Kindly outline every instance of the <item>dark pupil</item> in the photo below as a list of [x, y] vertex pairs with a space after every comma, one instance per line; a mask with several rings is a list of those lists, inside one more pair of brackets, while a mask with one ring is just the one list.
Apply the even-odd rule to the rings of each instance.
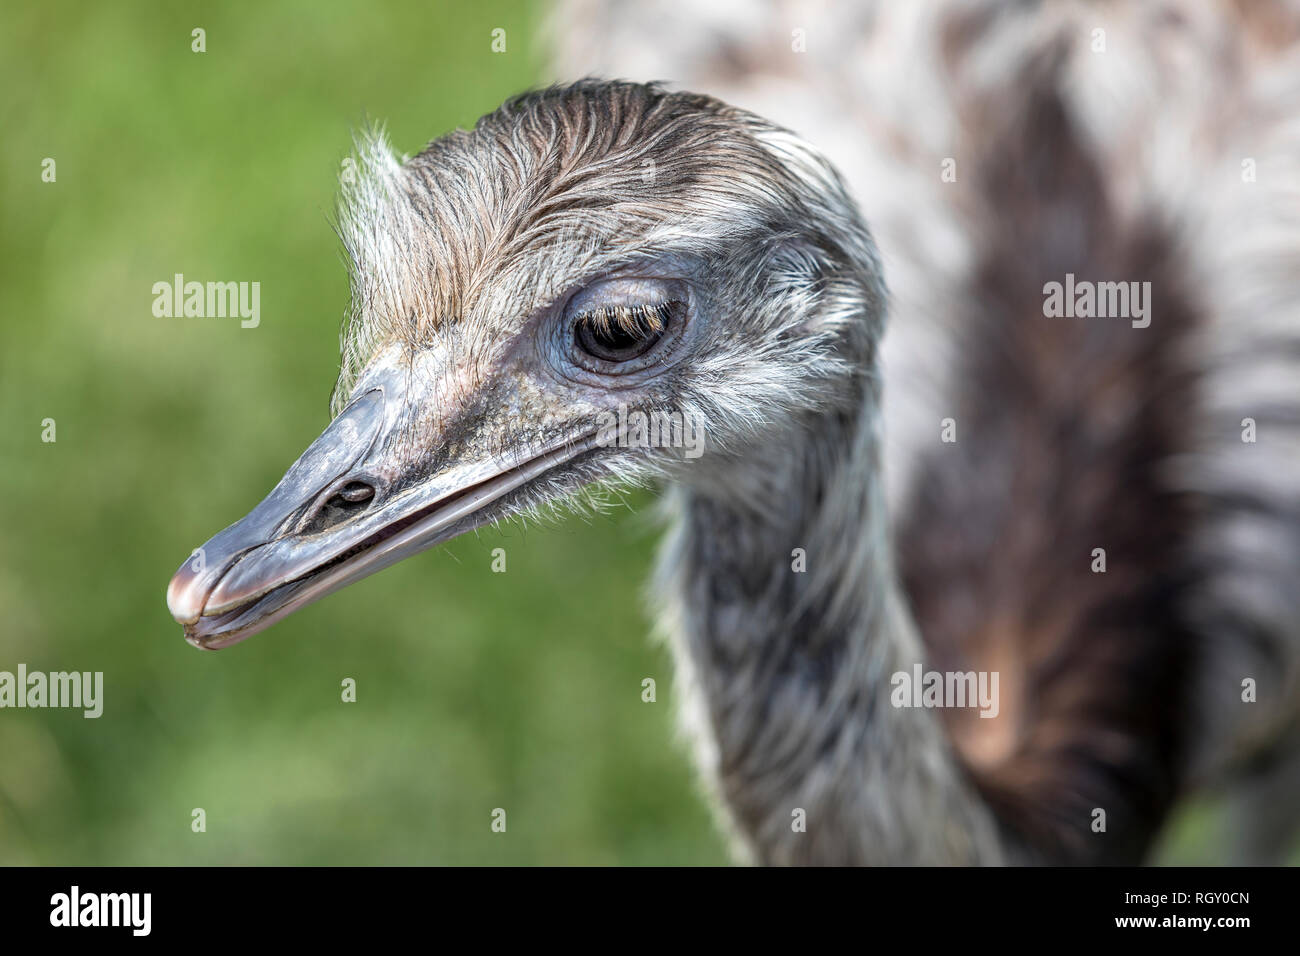
[[585, 352], [599, 359], [614, 362], [628, 361], [645, 353], [662, 337], [672, 312], [672, 302], [657, 306], [624, 307], [617, 310], [605, 310], [585, 316], [579, 320], [576, 331], [578, 343]]

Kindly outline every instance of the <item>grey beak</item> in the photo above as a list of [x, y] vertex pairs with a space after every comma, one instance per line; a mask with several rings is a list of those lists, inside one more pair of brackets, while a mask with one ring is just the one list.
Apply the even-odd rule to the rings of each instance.
[[314, 441], [269, 494], [248, 515], [221, 532], [193, 552], [174, 575], [167, 590], [167, 604], [174, 618], [189, 630], [202, 618], [248, 601], [266, 590], [248, 574], [231, 575], [232, 569], [272, 542], [301, 519], [304, 512], [334, 488], [346, 486], [349, 472], [368, 455], [384, 423], [384, 392], [375, 388], [356, 400]]
[[361, 578], [484, 523], [487, 505], [594, 446], [589, 434], [531, 454], [451, 464], [437, 473], [404, 483], [399, 493], [391, 493], [392, 464], [379, 463], [386, 434], [399, 427], [409, 398], [402, 375], [390, 375], [354, 400], [302, 454], [268, 496], [247, 515], [195, 550], [174, 575], [167, 590], [167, 605], [191, 644], [208, 650], [224, 647], [247, 638], [298, 609]]

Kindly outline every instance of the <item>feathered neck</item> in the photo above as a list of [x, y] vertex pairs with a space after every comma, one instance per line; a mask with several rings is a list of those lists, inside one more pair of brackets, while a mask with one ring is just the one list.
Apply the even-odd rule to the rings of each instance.
[[891, 676], [923, 661], [923, 651], [894, 573], [880, 475], [876, 389], [865, 384], [857, 412], [811, 415], [776, 443], [751, 450], [722, 486], [678, 488], [671, 499], [676, 523], [661, 558], [658, 595], [669, 598], [663, 622], [672, 641], [684, 700], [683, 718], [696, 741], [700, 766], [728, 811], [729, 823], [746, 855], [764, 864], [985, 863], [1000, 859], [993, 818], [969, 787], [932, 710], [895, 708], [890, 701]]

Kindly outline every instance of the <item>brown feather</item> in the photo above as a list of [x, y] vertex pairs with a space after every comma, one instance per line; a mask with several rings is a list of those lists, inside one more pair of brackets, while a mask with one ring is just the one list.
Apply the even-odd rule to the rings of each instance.
[[[981, 231], [981, 251], [966, 307], [957, 443], [941, 445], [922, 466], [916, 503], [899, 530], [900, 570], [925, 642], [939, 669], [998, 671], [1001, 677], [1002, 709], [994, 719], [946, 709], [950, 732], [981, 791], [1013, 837], [1061, 862], [1138, 862], [1174, 798], [1184, 759], [1183, 695], [1194, 641], [1178, 612], [1191, 581], [1183, 566], [1196, 509], [1193, 500], [1165, 489], [1161, 468], [1185, 446], [1195, 392], [1179, 356], [1198, 319], [1173, 262], [1170, 235], [1155, 221], [1125, 221], [1114, 211], [1100, 169], [1071, 125], [1046, 56], [1022, 79], [1023, 103], [971, 104], [972, 113], [991, 124], [966, 195], [972, 228]], [[1139, 329], [1123, 318], [1045, 318], [1043, 286], [1068, 274], [1095, 281], [1150, 281], [1151, 325]], [[1106, 832], [1091, 831], [1094, 808], [1106, 811]], [[1106, 572], [1092, 571], [1094, 548], [1105, 549]]]

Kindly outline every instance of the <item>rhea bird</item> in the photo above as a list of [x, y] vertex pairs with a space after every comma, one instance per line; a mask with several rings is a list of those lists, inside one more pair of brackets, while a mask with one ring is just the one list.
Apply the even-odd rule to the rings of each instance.
[[[1273, 571], [1295, 571], [1297, 533], [1260, 522], [1296, 515], [1295, 474], [1262, 475], [1256, 449], [1296, 439], [1281, 408], [1253, 404], [1263, 437], [1255, 448], [1238, 442], [1239, 408], [1205, 413], [1207, 368], [1195, 342], [1214, 320], [1191, 290], [1170, 234], [1120, 220], [1054, 94], [1040, 84], [1021, 103], [1029, 133], [1010, 128], [984, 181], [997, 216], [953, 321], [961, 336], [914, 362], [951, 362], [953, 442], [940, 419], [901, 422], [887, 446], [881, 387], [906, 405], [912, 383], [880, 365], [889, 298], [878, 248], [839, 175], [817, 150], [786, 129], [711, 97], [629, 82], [588, 80], [525, 94], [402, 161], [378, 133], [360, 139], [357, 175], [344, 185], [339, 229], [352, 265], [353, 294], [330, 424], [257, 508], [206, 543], [172, 578], [167, 603], [192, 645], [225, 648], [362, 577], [465, 532], [617, 484], [664, 482], [672, 523], [651, 595], [670, 639], [700, 767], [742, 858], [770, 864], [1105, 862], [1142, 860], [1175, 800], [1192, 785], [1249, 758], [1286, 768], [1295, 676], [1296, 588]], [[1042, 285], [1069, 272], [1095, 280], [1151, 280], [1154, 318], [1146, 329], [1122, 319], [1045, 318]], [[897, 676], [917, 669], [999, 674], [998, 715], [986, 719], [967, 709], [897, 706]], [[626, 410], [676, 413], [704, 428], [704, 453], [600, 440], [598, 422]], [[1280, 554], [1277, 566], [1205, 555], [1215, 540], [1233, 543], [1234, 530]], [[909, 495], [891, 502], [881, 464], [885, 447], [904, 455]], [[1228, 363], [1257, 368], [1260, 342], [1243, 329]], [[1260, 702], [1241, 704], [1243, 678], [1258, 681]], [[1273, 669], [1248, 669], [1262, 647]]]

